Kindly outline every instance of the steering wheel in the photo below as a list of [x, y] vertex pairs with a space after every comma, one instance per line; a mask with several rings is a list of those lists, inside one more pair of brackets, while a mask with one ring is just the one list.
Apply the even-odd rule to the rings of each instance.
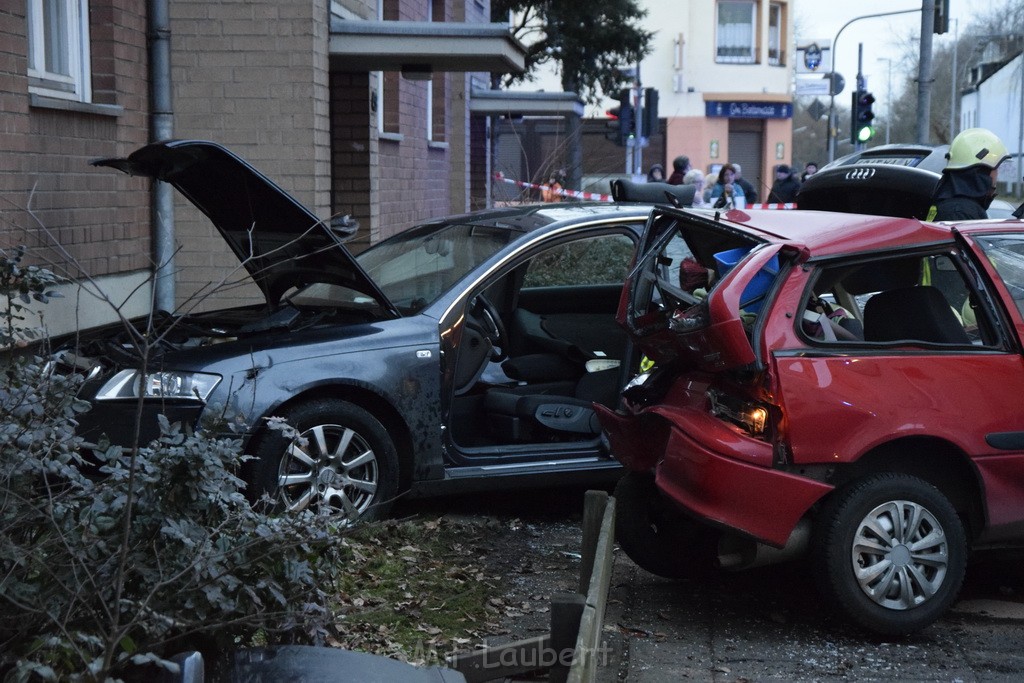
[[472, 324], [484, 334], [491, 343], [491, 351], [490, 360], [496, 362], [502, 361], [508, 357], [508, 335], [501, 317], [497, 309], [483, 294], [475, 296], [471, 306], [471, 316], [467, 320], [467, 324]]

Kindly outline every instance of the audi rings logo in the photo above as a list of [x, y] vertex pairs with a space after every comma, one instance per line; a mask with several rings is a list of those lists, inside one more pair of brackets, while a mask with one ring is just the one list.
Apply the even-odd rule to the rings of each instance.
[[859, 167], [861, 168], [854, 168], [846, 173], [845, 178], [849, 180], [865, 180], [874, 176], [876, 171], [874, 168]]

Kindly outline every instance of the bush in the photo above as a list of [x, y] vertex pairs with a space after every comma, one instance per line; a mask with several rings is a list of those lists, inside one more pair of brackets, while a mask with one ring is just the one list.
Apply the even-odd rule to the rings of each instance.
[[22, 304], [32, 297], [45, 302], [55, 278], [45, 269], [20, 267], [20, 253], [0, 252], [0, 296], [7, 297], [3, 342], [9, 349], [0, 366], [0, 673], [9, 679], [98, 680], [129, 675], [142, 664], [175, 667], [164, 659], [178, 651], [196, 648], [211, 652], [253, 641], [318, 643], [329, 619], [328, 596], [340, 564], [342, 531], [329, 517], [309, 514], [272, 517], [252, 508], [243, 494], [243, 483], [235, 474], [244, 458], [237, 440], [211, 438], [162, 420], [160, 439], [133, 453], [108, 444], [91, 450], [88, 462], [75, 431], [75, 417], [89, 407], [75, 396], [80, 379], [56, 374], [41, 358], [14, 354], [11, 347], [26, 338]]

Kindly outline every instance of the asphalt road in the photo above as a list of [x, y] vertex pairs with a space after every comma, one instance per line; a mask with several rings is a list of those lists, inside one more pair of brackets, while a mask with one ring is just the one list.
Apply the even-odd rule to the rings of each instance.
[[[836, 616], [819, 598], [807, 565], [798, 562], [732, 574], [724, 573], [702, 582], [671, 582], [639, 570], [621, 551], [617, 551], [604, 629], [606, 649], [598, 680], [655, 683], [682, 681], [1024, 681], [1024, 551], [990, 553], [973, 559], [959, 600], [944, 618], [916, 636], [885, 640], [865, 633]], [[495, 521], [493, 545], [510, 573], [509, 600], [530, 600], [536, 607], [538, 598], [560, 590], [570, 590], [579, 565], [573, 550], [579, 547], [578, 529], [583, 505], [582, 490], [553, 490], [470, 496], [415, 503], [407, 511], [485, 516]], [[545, 626], [546, 610], [529, 609], [504, 623], [509, 628], [502, 640], [533, 636]]]
[[620, 554], [617, 558], [605, 625], [613, 661], [609, 661], [599, 681], [660, 682], [687, 680], [724, 681], [786, 680], [791, 681], [871, 680], [900, 681], [1016, 681], [1024, 679], [1024, 565], [1019, 554], [993, 555], [971, 565], [961, 597], [946, 616], [923, 632], [907, 638], [884, 639], [864, 633], [836, 616], [819, 598], [805, 565], [794, 564], [723, 575], [701, 583], [666, 581], [646, 573]]

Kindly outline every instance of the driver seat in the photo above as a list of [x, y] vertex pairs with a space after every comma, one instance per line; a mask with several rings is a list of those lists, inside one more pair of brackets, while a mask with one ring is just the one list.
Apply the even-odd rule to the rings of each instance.
[[524, 442], [597, 437], [602, 431], [592, 404], [597, 403], [613, 408], [618, 401], [620, 371], [618, 367], [583, 374], [577, 381], [561, 381], [512, 387], [492, 387], [485, 393], [484, 404], [489, 428], [494, 436], [505, 442]]

